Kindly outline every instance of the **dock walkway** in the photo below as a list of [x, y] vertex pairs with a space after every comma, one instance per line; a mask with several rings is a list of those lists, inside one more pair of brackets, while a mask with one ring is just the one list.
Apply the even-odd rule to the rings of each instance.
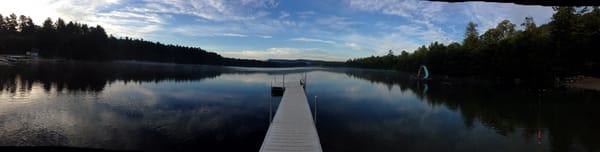
[[314, 123], [309, 105], [304, 89], [300, 83], [296, 82], [297, 83], [286, 83], [284, 93], [274, 118], [270, 125], [260, 150], [260, 152], [282, 152], [291, 151], [298, 152], [302, 151], [309, 152], [321, 152], [322, 150], [316, 128]]

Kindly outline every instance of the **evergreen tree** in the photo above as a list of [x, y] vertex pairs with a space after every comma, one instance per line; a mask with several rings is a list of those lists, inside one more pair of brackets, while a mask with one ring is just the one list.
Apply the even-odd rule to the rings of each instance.
[[18, 23], [17, 18], [18, 17], [14, 14], [9, 15], [11, 16], [6, 17], [6, 25], [5, 25], [7, 29], [8, 32], [17, 32]]
[[478, 25], [472, 22], [469, 22], [467, 25], [465, 34], [465, 38], [463, 42], [463, 45], [466, 47], [473, 49], [477, 47], [479, 40], [479, 34], [476, 27]]
[[531, 31], [537, 28], [537, 26], [534, 21], [533, 17], [526, 17], [523, 24], [520, 24], [524, 27], [525, 31]]
[[476, 29], [477, 25], [472, 22], [468, 22], [462, 45], [458, 43], [452, 43], [446, 46], [437, 42], [433, 42], [428, 46], [423, 45], [411, 53], [403, 53], [394, 59], [393, 65], [388, 65], [385, 58], [376, 56], [347, 60], [347, 64], [353, 66], [375, 68], [393, 68], [406, 71], [414, 71], [423, 63], [438, 75], [473, 76], [480, 76], [496, 78], [518, 78], [536, 83], [554, 82], [555, 78], [561, 78], [583, 74], [600, 76], [600, 34], [600, 10], [597, 6], [590, 9], [583, 8], [577, 9], [573, 7], [554, 7], [555, 12], [550, 23], [537, 26], [532, 17], [526, 17], [522, 24], [524, 30], [516, 30], [516, 25], [507, 20], [502, 21], [494, 28], [489, 29], [480, 36]]
[[23, 15], [22, 14], [19, 18], [19, 28], [20, 32], [27, 34], [33, 33], [35, 29], [35, 25], [31, 19], [32, 18], [27, 17]]
[[47, 18], [43, 23], [42, 28], [42, 30], [47, 32], [50, 31], [55, 30], [54, 24], [51, 18]]
[[0, 15], [0, 33], [3, 33], [7, 31], [8, 30], [6, 21], [5, 20], [3, 16], [2, 15], [1, 13]]

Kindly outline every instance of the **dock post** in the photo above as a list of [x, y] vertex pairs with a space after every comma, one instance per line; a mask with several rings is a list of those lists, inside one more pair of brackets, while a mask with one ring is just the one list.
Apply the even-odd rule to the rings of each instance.
[[272, 114], [272, 95], [269, 95], [269, 124], [273, 123], [272, 122], [272, 117], [273, 119]]
[[313, 117], [314, 121], [315, 125], [317, 122], [317, 104], [318, 96], [315, 96], [314, 103], [314, 108], [315, 106], [314, 111], [314, 119]]
[[305, 72], [302, 79], [303, 79], [303, 88], [306, 89], [307, 79], [307, 75]]

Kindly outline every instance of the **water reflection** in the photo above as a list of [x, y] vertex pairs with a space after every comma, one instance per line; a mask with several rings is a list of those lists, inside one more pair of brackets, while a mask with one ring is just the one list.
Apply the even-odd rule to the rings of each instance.
[[53, 145], [125, 150], [171, 151], [196, 149], [225, 151], [258, 149], [266, 131], [269, 119], [265, 112], [266, 102], [270, 94], [266, 84], [269, 73], [261, 73], [217, 67], [145, 64], [132, 63], [50, 63], [41, 65], [22, 65], [18, 67], [1, 67], [0, 88], [0, 146]]
[[[458, 111], [461, 118], [453, 118], [451, 113], [439, 112], [411, 112], [419, 106], [406, 106], [414, 109], [402, 109], [408, 114], [421, 113], [414, 116], [397, 116], [403, 119], [409, 118], [422, 119], [420, 120], [397, 120], [388, 116], [393, 112], [385, 113], [381, 117], [389, 117], [372, 123], [396, 121], [404, 122], [408, 121], [411, 124], [393, 125], [382, 124], [378, 126], [392, 126], [401, 128], [391, 129], [381, 133], [382, 136], [394, 134], [394, 130], [404, 128], [408, 125], [413, 127], [415, 122], [428, 123], [427, 115], [440, 115], [435, 118], [463, 120], [464, 128], [456, 124], [439, 124], [419, 125], [420, 129], [413, 128], [408, 130], [406, 134], [398, 133], [404, 136], [421, 136], [404, 146], [415, 147], [414, 151], [500, 151], [529, 151], [535, 149], [545, 151], [599, 151], [600, 140], [596, 139], [600, 134], [595, 128], [600, 127], [596, 121], [600, 113], [597, 109], [600, 94], [594, 91], [578, 90], [565, 90], [557, 89], [539, 93], [534, 90], [519, 88], [507, 88], [483, 85], [483, 86], [462, 85], [458, 86], [450, 86], [439, 83], [426, 85], [408, 81], [405, 74], [386, 71], [358, 70], [347, 70], [343, 72], [351, 77], [369, 80], [371, 83], [385, 85], [388, 90], [397, 87], [404, 93], [408, 92], [413, 94], [421, 101], [427, 104], [425, 110], [442, 110]], [[469, 143], [468, 139], [459, 138], [468, 134], [457, 133], [466, 129], [472, 132], [479, 129], [480, 125], [493, 129], [496, 134], [515, 141], [526, 140], [506, 145], [519, 148], [502, 150], [490, 145], [485, 145], [485, 134], [478, 134], [475, 138], [480, 141], [471, 145], [482, 145], [477, 149], [452, 149], [459, 145]], [[428, 145], [435, 145], [440, 149], [429, 147], [420, 147], [413, 145], [419, 141], [429, 141]], [[445, 138], [454, 139], [458, 141], [445, 141], [451, 144], [443, 147], [444, 143], [431, 143]], [[379, 142], [390, 142], [379, 139], [362, 141], [375, 145]], [[422, 140], [428, 134], [438, 139]], [[424, 130], [430, 132], [443, 131], [440, 133], [415, 133]], [[384, 150], [389, 150], [399, 146], [394, 145]], [[387, 108], [380, 107], [372, 109], [382, 110]], [[345, 149], [360, 148], [350, 146]], [[540, 146], [529, 144], [523, 143], [536, 143]], [[329, 147], [335, 150], [340, 147]], [[362, 122], [367, 125], [372, 122]], [[433, 126], [445, 128], [430, 128]], [[496, 143], [497, 146], [503, 143]]]
[[183, 66], [160, 64], [144, 64], [142, 63], [136, 64], [124, 62], [104, 63], [74, 62], [64, 62], [60, 63], [42, 63], [38, 64], [15, 66], [17, 67], [4, 66], [0, 67], [2, 71], [0, 75], [0, 90], [6, 91], [12, 93], [16, 93], [18, 87], [23, 91], [27, 91], [31, 90], [34, 83], [39, 83], [46, 92], [50, 92], [54, 88], [56, 92], [71, 91], [80, 91], [99, 92], [103, 90], [105, 86], [113, 83], [118, 80], [127, 83], [133, 82], [137, 83], [148, 82], [158, 82], [164, 80], [183, 81], [196, 80], [208, 78], [215, 78], [221, 74], [219, 67], [189, 66]]
[[[280, 98], [270, 96], [269, 83], [275, 75], [287, 73], [290, 80], [308, 73], [307, 95], [317, 123], [317, 127], [324, 151], [598, 151], [600, 142], [594, 138], [600, 135], [598, 131], [596, 103], [600, 96], [598, 92], [578, 90], [552, 90], [541, 93], [523, 88], [511, 88], [482, 85], [464, 85], [459, 81], [452, 80], [452, 86], [442, 82], [426, 84], [412, 82], [405, 73], [375, 70], [307, 68], [277, 69], [198, 66], [119, 62], [115, 63], [85, 63], [65, 62], [61, 63], [44, 63], [11, 67], [0, 67], [0, 145], [6, 146], [41, 145], [53, 145], [125, 150], [172, 151], [196, 150], [217, 151], [252, 151], [259, 148]], [[318, 96], [318, 103], [314, 103], [314, 96]]]

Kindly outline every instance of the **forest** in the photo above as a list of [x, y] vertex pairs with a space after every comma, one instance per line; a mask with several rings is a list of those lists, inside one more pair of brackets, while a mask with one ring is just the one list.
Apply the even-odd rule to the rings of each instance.
[[[522, 23], [518, 25], [507, 20], [502, 21], [495, 27], [480, 34], [475, 23], [469, 21], [462, 43], [455, 42], [448, 44], [436, 42], [422, 46], [410, 53], [404, 50], [396, 55], [391, 49], [387, 55], [352, 59], [346, 61], [345, 66], [367, 68], [392, 69], [413, 72], [421, 65], [426, 65], [434, 75], [465, 76], [475, 76], [528, 79], [547, 78], [562, 78], [578, 75], [600, 75], [600, 22], [600, 7], [568, 7], [554, 7], [555, 12], [549, 22], [538, 26], [532, 17], [526, 17]], [[39, 50], [40, 57], [74, 60], [110, 61], [117, 60], [129, 60], [187, 64], [203, 64], [241, 66], [303, 66], [301, 65], [284, 65], [280, 63], [254, 60], [225, 58], [216, 53], [207, 51], [199, 48], [165, 44], [127, 37], [119, 38], [107, 34], [105, 30], [100, 25], [92, 26], [71, 21], [67, 22], [59, 18], [55, 21], [49, 18], [44, 21], [41, 26], [34, 24], [31, 18], [23, 15], [11, 14], [5, 17], [0, 14], [0, 54], [22, 54], [33, 49]]]
[[532, 17], [526, 17], [520, 26], [512, 23], [508, 20], [501, 21], [497, 26], [480, 34], [475, 23], [469, 21], [462, 43], [455, 42], [448, 44], [433, 42], [427, 46], [423, 45], [411, 53], [404, 51], [396, 55], [391, 49], [387, 55], [367, 57], [347, 60], [346, 64], [350, 66], [368, 68], [393, 69], [412, 72], [416, 71], [420, 65], [426, 65], [434, 75], [469, 77], [484, 77], [534, 80], [540, 78], [548, 78], [552, 79], [565, 78], [577, 75], [591, 75], [596, 76], [600, 74], [600, 9], [596, 7], [564, 7], [553, 7], [555, 12], [547, 24], [537, 25]]
[[283, 66], [278, 64], [255, 60], [225, 58], [213, 52], [209, 52], [200, 48], [171, 45], [126, 37], [122, 38], [117, 38], [111, 35], [107, 35], [106, 31], [100, 25], [92, 26], [75, 22], [67, 22], [59, 18], [54, 22], [50, 17], [44, 21], [41, 26], [34, 24], [31, 18], [23, 15], [18, 16], [14, 14], [5, 17], [0, 14], [0, 54], [24, 54], [32, 49], [39, 50], [39, 55], [44, 58], [75, 60], [100, 61], [127, 60], [188, 64], [202, 64], [244, 66]]

